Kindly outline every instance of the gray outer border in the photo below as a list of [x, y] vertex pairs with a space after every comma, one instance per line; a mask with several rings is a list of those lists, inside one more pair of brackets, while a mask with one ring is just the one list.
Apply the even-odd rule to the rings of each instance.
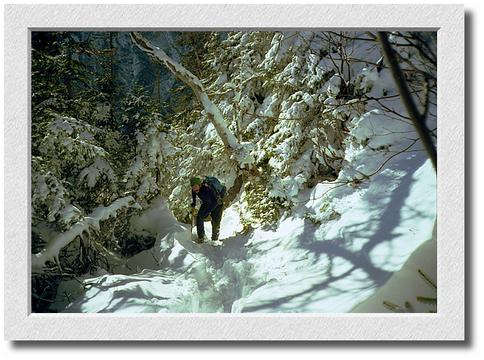
[[[6, 5], [5, 10], [5, 210], [5, 276], [5, 338], [10, 340], [465, 340], [464, 313], [464, 9], [462, 5]], [[30, 91], [30, 70], [29, 41], [30, 29], [153, 29], [160, 30], [189, 28], [193, 29], [276, 28], [328, 28], [438, 29], [438, 157], [438, 238], [439, 314], [170, 314], [130, 315], [100, 314], [30, 314], [30, 273], [29, 269], [30, 209], [30, 121], [29, 117]]]

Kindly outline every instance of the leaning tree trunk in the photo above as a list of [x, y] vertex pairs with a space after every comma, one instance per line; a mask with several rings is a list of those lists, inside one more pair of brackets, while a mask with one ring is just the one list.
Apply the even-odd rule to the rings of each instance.
[[135, 44], [143, 51], [156, 58], [162, 62], [175, 76], [186, 84], [190, 86], [199, 101], [203, 106], [211, 122], [214, 126], [219, 136], [227, 149], [232, 151], [240, 149], [241, 146], [232, 132], [228, 129], [220, 109], [210, 100], [200, 80], [193, 74], [183, 66], [172, 59], [160, 48], [152, 44], [147, 40], [138, 32], [131, 32], [130, 35]]
[[235, 165], [238, 167], [238, 176], [235, 183], [229, 190], [225, 201], [227, 206], [234, 200], [240, 191], [244, 182], [249, 174], [257, 169], [251, 166], [253, 158], [249, 153], [249, 145], [239, 143], [235, 136], [228, 128], [224, 118], [219, 108], [209, 99], [208, 95], [201, 82], [197, 77], [183, 66], [172, 59], [161, 49], [153, 45], [138, 32], [131, 32], [130, 34], [133, 41], [141, 50], [161, 61], [175, 76], [189, 86], [195, 94], [198, 100], [203, 106], [209, 119], [213, 125]]
[[390, 67], [391, 72], [394, 79], [407, 112], [409, 115], [413, 124], [432, 163], [435, 170], [437, 170], [437, 152], [431, 137], [430, 132], [425, 123], [425, 115], [420, 113], [413, 99], [402, 71], [399, 65], [395, 52], [389, 42], [386, 32], [378, 32], [378, 39], [381, 45], [385, 57]]

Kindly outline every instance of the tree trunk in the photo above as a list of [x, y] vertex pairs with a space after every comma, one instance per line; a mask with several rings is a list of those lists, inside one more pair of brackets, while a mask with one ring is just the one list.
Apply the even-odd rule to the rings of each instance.
[[232, 151], [240, 149], [241, 147], [236, 138], [229, 129], [228, 129], [220, 109], [214, 104], [210, 100], [200, 80], [183, 66], [173, 60], [161, 49], [153, 45], [138, 32], [133, 32], [130, 34], [133, 41], [141, 50], [158, 59], [178, 78], [189, 86], [194, 92], [197, 98], [204, 108], [210, 121], [214, 126], [219, 136], [227, 149]]
[[402, 71], [399, 65], [395, 53], [388, 40], [386, 32], [378, 32], [378, 39], [381, 44], [384, 55], [387, 61], [405, 107], [428, 155], [432, 162], [434, 169], [437, 170], [437, 153], [428, 129], [425, 122], [425, 117], [419, 111], [413, 99]]

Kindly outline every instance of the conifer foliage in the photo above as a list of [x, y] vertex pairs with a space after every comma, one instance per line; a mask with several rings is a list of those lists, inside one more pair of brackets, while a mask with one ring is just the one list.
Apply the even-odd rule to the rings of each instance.
[[[178, 221], [188, 222], [190, 213], [190, 177], [214, 175], [225, 183], [246, 228], [273, 226], [283, 215], [288, 216], [301, 202], [300, 193], [321, 183], [357, 188], [383, 170], [395, 154], [416, 149], [417, 137], [402, 138], [412, 133], [412, 123], [402, 107], [375, 32], [266, 31], [139, 33], [117, 32], [38, 32], [32, 34], [32, 271], [33, 311], [48, 311], [59, 281], [111, 269], [116, 263], [154, 245], [156, 234], [133, 229], [132, 219], [147, 209], [154, 199], [163, 198]], [[436, 39], [434, 33], [394, 32], [388, 38], [421, 118], [426, 123], [429, 141], [436, 143]], [[318, 214], [305, 214], [315, 224], [340, 218], [329, 198]], [[368, 153], [378, 165], [367, 167]]]

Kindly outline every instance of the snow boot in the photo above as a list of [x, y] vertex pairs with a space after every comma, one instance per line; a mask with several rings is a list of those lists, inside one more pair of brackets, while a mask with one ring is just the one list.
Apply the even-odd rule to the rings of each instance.
[[201, 244], [202, 244], [207, 240], [205, 236], [201, 236], [203, 237], [197, 237], [195, 241], [196, 243]]

